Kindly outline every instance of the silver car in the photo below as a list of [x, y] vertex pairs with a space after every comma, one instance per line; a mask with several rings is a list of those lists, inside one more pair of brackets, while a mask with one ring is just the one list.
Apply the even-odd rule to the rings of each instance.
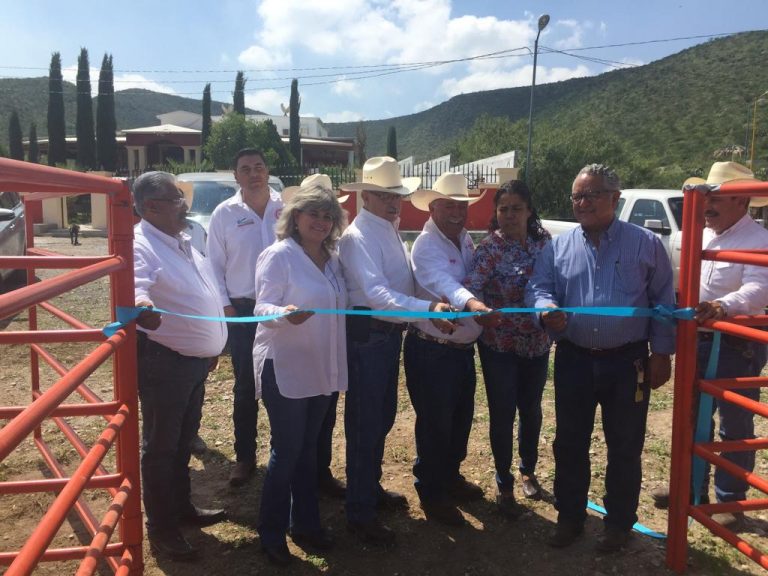
[[[234, 195], [238, 188], [233, 172], [195, 172], [176, 175], [179, 182], [189, 182], [193, 184], [193, 200], [189, 212], [188, 219], [201, 224], [207, 233], [208, 226], [212, 212], [220, 203]], [[277, 176], [269, 176], [269, 186], [275, 191], [282, 192], [284, 187], [282, 182]]]
[[[0, 256], [24, 256], [26, 249], [25, 220], [24, 205], [19, 194], [15, 192], [0, 192]], [[24, 281], [25, 270], [0, 269], [0, 286]]]

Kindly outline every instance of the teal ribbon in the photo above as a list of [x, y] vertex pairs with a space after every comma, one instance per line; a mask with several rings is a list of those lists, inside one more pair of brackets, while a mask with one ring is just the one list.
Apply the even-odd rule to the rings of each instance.
[[[636, 317], [645, 317], [668, 323], [678, 320], [693, 320], [694, 308], [683, 308], [675, 309], [668, 306], [658, 305], [652, 308], [630, 307], [572, 307], [550, 308], [501, 308], [493, 311], [507, 314], [538, 313], [558, 311], [601, 316]], [[127, 324], [134, 320], [145, 310], [152, 310], [158, 313], [197, 320], [232, 323], [266, 322], [284, 317], [292, 313], [282, 313], [260, 316], [234, 317], [219, 317], [185, 314], [157, 308], [141, 307], [119, 307], [115, 308], [117, 321], [109, 324], [101, 331], [108, 337], [113, 335]], [[454, 320], [462, 318], [481, 316], [488, 313], [482, 312], [448, 312], [332, 309], [309, 309], [304, 311], [327, 315], [362, 316], [370, 316], [421, 319], [441, 319]]]
[[[697, 421], [694, 436], [694, 443], [709, 442], [711, 431], [714, 398], [709, 394], [700, 392]], [[706, 461], [698, 456], [694, 455], [692, 465], [692, 487], [695, 505], [699, 505], [701, 488], [704, 482], [706, 471]], [[716, 378], [721, 340], [721, 335], [720, 331], [714, 331], [712, 343], [704, 379], [709, 380]]]
[[[660, 539], [666, 539], [666, 535], [652, 530], [643, 525], [639, 523], [635, 523], [632, 527], [633, 530], [639, 533], [653, 538]], [[588, 501], [587, 508], [595, 511], [603, 515], [607, 514], [607, 511], [602, 507], [591, 501]]]

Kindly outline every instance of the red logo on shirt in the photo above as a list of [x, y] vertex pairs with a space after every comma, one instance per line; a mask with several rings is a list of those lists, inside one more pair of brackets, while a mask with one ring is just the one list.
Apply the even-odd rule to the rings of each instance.
[[450, 260], [449, 258], [449, 262], [452, 264], [455, 264], [456, 263], [456, 259], [451, 258]]

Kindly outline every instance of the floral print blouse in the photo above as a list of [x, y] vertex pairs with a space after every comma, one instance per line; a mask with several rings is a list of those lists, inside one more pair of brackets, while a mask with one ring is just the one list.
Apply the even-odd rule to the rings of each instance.
[[[489, 307], [494, 309], [506, 307], [524, 307], [524, 295], [526, 285], [532, 273], [536, 258], [550, 241], [549, 236], [537, 241], [529, 237], [524, 247], [519, 241], [508, 239], [498, 229], [483, 239], [477, 246], [470, 271], [464, 282], [465, 286]], [[525, 358], [531, 358], [543, 355], [549, 350], [551, 344], [548, 336], [533, 314], [527, 313], [504, 314], [500, 325], [496, 327], [485, 327], [479, 340], [495, 351], [510, 352]]]

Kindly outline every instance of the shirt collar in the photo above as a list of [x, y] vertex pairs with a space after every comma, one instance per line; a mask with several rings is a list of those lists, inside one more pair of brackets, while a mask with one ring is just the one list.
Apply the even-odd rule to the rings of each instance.
[[186, 248], [191, 242], [191, 237], [183, 231], [175, 236], [172, 236], [160, 230], [148, 221], [144, 219], [142, 219], [139, 224], [145, 236], [151, 236], [162, 242], [173, 249], [180, 248], [186, 252], [190, 252]]
[[[441, 239], [455, 247], [454, 242], [445, 235], [434, 222], [431, 216], [426, 222], [423, 228], [424, 232], [432, 234], [437, 234]], [[464, 244], [464, 240], [467, 233], [465, 229], [462, 229], [459, 238], [459, 243], [462, 247]]]
[[713, 237], [721, 237], [727, 234], [737, 232], [749, 224], [751, 217], [747, 212], [736, 222], [730, 227], [719, 234], [715, 233], [713, 229], [708, 229]]
[[400, 219], [399, 217], [393, 222], [377, 216], [365, 208], [363, 207], [357, 214], [356, 218], [362, 218], [363, 222], [369, 222], [372, 224], [382, 227], [392, 228], [396, 233], [399, 228]]

